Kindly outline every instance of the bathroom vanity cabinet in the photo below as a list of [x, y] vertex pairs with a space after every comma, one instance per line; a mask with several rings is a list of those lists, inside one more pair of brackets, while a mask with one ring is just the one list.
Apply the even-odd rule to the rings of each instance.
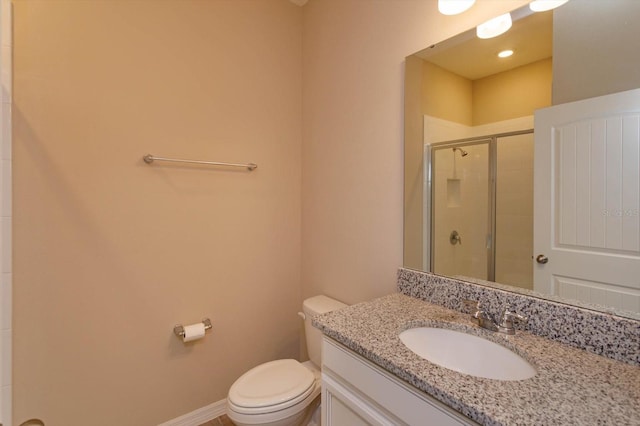
[[445, 426], [478, 425], [431, 397], [413, 388], [337, 342], [325, 336], [323, 342], [322, 389], [322, 426], [399, 425], [432, 425]]
[[[612, 425], [640, 425], [640, 369], [635, 361], [638, 351], [637, 320], [628, 321], [601, 315], [591, 318], [589, 312], [579, 309], [575, 315], [558, 313], [562, 306], [554, 305], [550, 307], [557, 315], [546, 314], [549, 322], [556, 318], [567, 318], [562, 324], [577, 330], [577, 324], [583, 324], [588, 333], [590, 345], [610, 342], [618, 351], [613, 356], [624, 357], [628, 362], [615, 360], [524, 331], [509, 336], [480, 329], [470, 321], [469, 315], [402, 294], [392, 294], [314, 317], [314, 324], [325, 336], [323, 347], [323, 419], [325, 425], [467, 425], [472, 424], [495, 425], [565, 425], [580, 426], [594, 423], [594, 419]], [[504, 381], [465, 374], [439, 366], [417, 355], [400, 340], [400, 332], [415, 327], [434, 327], [461, 331], [491, 340], [506, 347], [526, 360], [537, 369], [535, 376], [519, 381]], [[606, 340], [611, 333], [617, 338]]]

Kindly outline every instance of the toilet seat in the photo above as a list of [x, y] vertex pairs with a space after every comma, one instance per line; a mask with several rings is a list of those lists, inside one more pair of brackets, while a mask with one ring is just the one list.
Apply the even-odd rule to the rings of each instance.
[[230, 408], [234, 411], [241, 414], [264, 414], [284, 410], [305, 400], [314, 391], [315, 379], [314, 374], [299, 362], [292, 359], [284, 359], [265, 363], [253, 368], [240, 377], [232, 386], [229, 392], [228, 401]]

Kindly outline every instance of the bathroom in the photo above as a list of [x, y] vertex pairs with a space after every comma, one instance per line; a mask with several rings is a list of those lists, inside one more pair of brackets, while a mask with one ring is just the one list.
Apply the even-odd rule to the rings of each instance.
[[[2, 422], [16, 425], [35, 417], [51, 425], [158, 425], [224, 400], [233, 381], [252, 366], [277, 358], [306, 358], [298, 313], [303, 299], [321, 293], [351, 304], [396, 292], [396, 270], [403, 265], [404, 57], [528, 2], [519, 0], [479, 1], [466, 13], [454, 17], [438, 14], [435, 1], [310, 0], [303, 6], [287, 0], [136, 0], [130, 1], [2, 0], [3, 34], [12, 4], [13, 32], [3, 36], [3, 80], [7, 61], [13, 61], [11, 109], [3, 102], [3, 132], [10, 125], [13, 149], [3, 153], [3, 172], [11, 169], [12, 188], [2, 187], [3, 210], [10, 199], [9, 215], [3, 214], [3, 329]], [[148, 155], [257, 164], [255, 172], [198, 166], [144, 164], [141, 156]], [[214, 326], [204, 339], [185, 345], [172, 333], [175, 323], [196, 323], [209, 316]]]

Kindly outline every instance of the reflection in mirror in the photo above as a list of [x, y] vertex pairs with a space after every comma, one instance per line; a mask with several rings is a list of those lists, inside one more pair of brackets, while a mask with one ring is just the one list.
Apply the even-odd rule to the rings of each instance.
[[[597, 3], [590, 0], [573, 0], [555, 11], [534, 13], [526, 6], [512, 12], [513, 26], [507, 33], [495, 38], [483, 40], [477, 38], [473, 29], [407, 57], [405, 67], [405, 186], [404, 267], [476, 281], [487, 280], [509, 285], [517, 292], [535, 290], [533, 240], [534, 111], [557, 104], [639, 87], [640, 78], [626, 62], [638, 65], [638, 58], [618, 58], [618, 52], [608, 60], [622, 63], [604, 75], [601, 71], [590, 72], [602, 63], [585, 63], [586, 52], [592, 55], [592, 46], [580, 45], [597, 38], [602, 45], [637, 44], [630, 50], [637, 51], [640, 38], [640, 31], [629, 24], [614, 26], [625, 16], [640, 13], [640, 3], [632, 0], [615, 0]], [[631, 289], [625, 306], [606, 303], [600, 309], [616, 308], [634, 310], [635, 296], [640, 312], [640, 289]], [[593, 83], [576, 88], [571, 82], [574, 75], [583, 82]], [[515, 51], [511, 57], [499, 58], [497, 53], [509, 49]], [[599, 54], [606, 56], [610, 52], [603, 50]], [[578, 299], [566, 303], [581, 304]], [[556, 301], [559, 294], [549, 294]]]
[[533, 135], [530, 129], [523, 131], [431, 145], [431, 195], [432, 205], [430, 250], [424, 250], [431, 255], [430, 262], [434, 273], [450, 276], [461, 276], [499, 282], [533, 290], [532, 254], [533, 236]]

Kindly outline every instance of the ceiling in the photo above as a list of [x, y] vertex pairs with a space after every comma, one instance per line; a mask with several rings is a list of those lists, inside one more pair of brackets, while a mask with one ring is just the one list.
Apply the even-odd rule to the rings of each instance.
[[[478, 79], [547, 58], [552, 57], [553, 19], [553, 12], [534, 13], [514, 21], [511, 29], [502, 35], [489, 39], [481, 39], [475, 36], [475, 28], [445, 41], [416, 53], [416, 55], [447, 70], [471, 80]], [[506, 49], [514, 50], [514, 54], [508, 58], [498, 58], [497, 53]]]

